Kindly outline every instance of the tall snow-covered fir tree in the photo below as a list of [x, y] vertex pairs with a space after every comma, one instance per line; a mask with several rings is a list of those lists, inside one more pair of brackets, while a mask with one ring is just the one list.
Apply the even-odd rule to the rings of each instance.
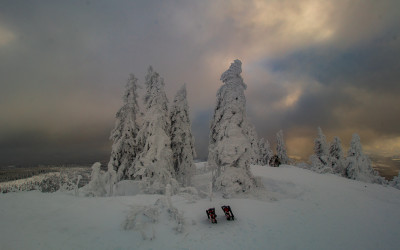
[[171, 142], [171, 147], [173, 155], [173, 163], [177, 181], [183, 186], [190, 186], [192, 177], [195, 171], [195, 167], [193, 160], [196, 155], [194, 145], [194, 138], [192, 134], [189, 113], [189, 108], [187, 100], [187, 96], [186, 85], [184, 85], [177, 93], [174, 99], [170, 112], [171, 128], [170, 132]]
[[287, 157], [287, 153], [284, 139], [283, 132], [281, 129], [277, 134], [276, 136], [277, 144], [277, 149], [276, 147], [277, 152], [277, 156], [279, 160], [280, 164], [289, 164], [290, 162], [290, 160], [288, 156]]
[[338, 137], [334, 137], [334, 138], [330, 145], [329, 150], [329, 162], [332, 169], [335, 174], [345, 177], [346, 176], [345, 159], [344, 157], [342, 148], [341, 141]]
[[117, 171], [118, 180], [124, 179], [128, 178], [127, 172], [131, 166], [140, 150], [134, 139], [138, 133], [139, 129], [138, 119], [140, 115], [139, 107], [137, 101], [137, 78], [132, 74], [130, 74], [123, 97], [123, 105], [117, 113], [115, 126], [111, 133], [110, 139], [113, 141], [111, 156], [108, 165]]
[[247, 120], [246, 115], [246, 101], [244, 93], [246, 86], [240, 74], [242, 71], [241, 66], [242, 64], [240, 60], [235, 60], [231, 65], [229, 69], [222, 74], [220, 80], [224, 83], [217, 93], [217, 100], [212, 121], [211, 120], [210, 133], [208, 164], [213, 170], [213, 185], [216, 190], [221, 190], [226, 197], [239, 193], [245, 192], [255, 187], [255, 180], [250, 171], [250, 163], [252, 155], [252, 147], [251, 143], [252, 139], [248, 132], [251, 125]]
[[270, 145], [269, 141], [264, 139], [265, 138], [261, 138], [259, 142], [260, 153], [258, 154], [260, 155], [258, 164], [263, 165], [261, 166], [268, 165], [269, 165], [270, 161], [273, 156], [273, 152], [270, 146]]
[[381, 184], [385, 182], [383, 178], [379, 176], [378, 172], [372, 168], [371, 162], [367, 156], [363, 152], [360, 140], [360, 138], [357, 134], [353, 134], [346, 162], [347, 162], [346, 170], [346, 174], [348, 178], [365, 182], [374, 183], [379, 183]]
[[324, 172], [328, 172], [332, 170], [332, 169], [327, 168], [329, 164], [328, 159], [329, 161], [329, 151], [328, 146], [325, 135], [323, 134], [322, 130], [319, 126], [318, 129], [318, 133], [317, 137], [314, 141], [314, 155], [311, 156], [312, 169], [317, 172], [321, 173]]
[[171, 143], [169, 133], [170, 125], [170, 121], [168, 113], [168, 101], [164, 89], [164, 82], [157, 72], [156, 73], [150, 65], [145, 80], [146, 93], [144, 97], [145, 113], [143, 120], [143, 124], [137, 135], [136, 140], [139, 146], [143, 149], [134, 162], [134, 166], [129, 173], [132, 178], [142, 180], [142, 187], [146, 193], [163, 193], [167, 184], [171, 184], [174, 188], [178, 185], [174, 178], [175, 174], [173, 169]]

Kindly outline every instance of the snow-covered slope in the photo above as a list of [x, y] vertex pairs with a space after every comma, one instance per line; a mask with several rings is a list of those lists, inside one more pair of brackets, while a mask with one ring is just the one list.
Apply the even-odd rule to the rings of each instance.
[[[276, 168], [256, 166], [252, 166], [251, 170], [255, 176], [260, 177], [267, 191], [257, 193], [254, 197], [230, 199], [222, 199], [219, 194], [215, 194], [211, 202], [208, 197], [195, 199], [194, 195], [176, 195], [171, 198], [172, 206], [183, 212], [184, 220], [183, 233], [175, 231], [176, 223], [171, 217], [171, 208], [164, 209], [166, 197], [158, 195], [144, 195], [109, 197], [77, 197], [67, 193], [41, 193], [36, 191], [0, 194], [0, 249], [397, 249], [400, 245], [400, 190], [375, 184], [367, 184], [331, 175], [322, 175], [306, 170], [290, 166]], [[157, 203], [160, 210], [154, 221], [137, 218], [134, 230], [124, 230], [126, 219], [134, 211], [140, 211], [147, 206], [153, 206]], [[210, 179], [209, 173], [200, 171], [192, 180], [199, 190], [199, 196], [206, 193]], [[235, 216], [235, 221], [226, 221], [221, 210], [221, 205], [230, 205]], [[211, 207], [216, 207], [218, 224], [210, 224], [207, 219], [205, 210]], [[156, 201], [159, 199], [164, 200], [163, 205]]]

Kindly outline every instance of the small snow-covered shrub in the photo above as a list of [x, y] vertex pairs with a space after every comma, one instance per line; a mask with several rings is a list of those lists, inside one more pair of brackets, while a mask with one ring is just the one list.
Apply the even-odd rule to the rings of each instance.
[[42, 192], [54, 192], [60, 189], [60, 181], [58, 177], [59, 176], [53, 175], [48, 178], [45, 179], [39, 184], [38, 189]]
[[101, 167], [101, 163], [97, 162], [93, 164], [92, 168], [91, 179], [87, 186], [84, 187], [84, 192], [85, 192], [87, 196], [102, 196], [106, 195], [106, 184], [103, 177], [104, 173], [102, 173], [100, 167]]
[[391, 186], [395, 188], [400, 189], [400, 173], [399, 171], [399, 175], [394, 177], [393, 180], [388, 184]]

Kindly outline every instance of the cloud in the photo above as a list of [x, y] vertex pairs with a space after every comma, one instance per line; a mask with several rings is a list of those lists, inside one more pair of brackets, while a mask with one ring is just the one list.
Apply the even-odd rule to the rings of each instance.
[[16, 35], [12, 32], [5, 28], [0, 25], [0, 48], [6, 46], [11, 43], [16, 39]]
[[[306, 155], [316, 133], [316, 127], [321, 126], [329, 137], [339, 134], [345, 142], [355, 132], [359, 132], [363, 141], [372, 149], [379, 137], [388, 138], [399, 136], [400, 123], [395, 114], [400, 106], [396, 97], [399, 93], [399, 63], [396, 56], [400, 53], [399, 21], [398, 17], [399, 1], [353, 1], [283, 0], [249, 0], [189, 1], [177, 0], [173, 1], [51, 1], [2, 2], [0, 20], [0, 116], [5, 119], [0, 125], [0, 142], [10, 133], [23, 136], [24, 131], [35, 131], [51, 144], [57, 141], [72, 145], [76, 142], [67, 141], [73, 134], [82, 135], [80, 131], [89, 128], [100, 127], [89, 137], [82, 136], [82, 143], [102, 152], [102, 147], [108, 143], [108, 133], [103, 132], [112, 129], [115, 114], [122, 103], [121, 96], [129, 73], [134, 73], [142, 84], [147, 67], [151, 64], [165, 80], [167, 95], [171, 98], [183, 83], [187, 83], [188, 96], [198, 155], [204, 158], [207, 154], [209, 120], [215, 103], [217, 90], [221, 85], [220, 76], [235, 58], [242, 59], [244, 80], [248, 87], [246, 94], [249, 119], [254, 123], [259, 134], [273, 142], [275, 133], [283, 128], [291, 155]], [[91, 144], [95, 137], [104, 141]]]

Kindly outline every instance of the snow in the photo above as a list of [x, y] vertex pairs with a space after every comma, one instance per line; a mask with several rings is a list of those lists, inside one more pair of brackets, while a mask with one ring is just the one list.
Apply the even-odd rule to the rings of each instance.
[[[211, 175], [204, 163], [196, 163], [198, 170], [193, 179], [193, 184], [198, 191], [196, 198], [190, 200], [190, 192], [169, 196], [155, 194], [151, 195], [139, 194], [129, 196], [95, 197], [74, 196], [72, 192], [41, 193], [36, 191], [0, 194], [0, 249], [397, 249], [400, 244], [399, 230], [400, 220], [400, 191], [390, 187], [347, 179], [331, 174], [319, 174], [308, 170], [286, 165], [276, 168], [261, 166], [252, 166], [251, 171], [265, 187], [265, 192], [232, 199], [223, 199], [221, 193], [214, 193], [210, 202], [208, 191]], [[228, 221], [223, 217], [222, 205], [230, 205], [235, 216], [235, 221]], [[218, 224], [211, 224], [207, 219], [205, 210], [212, 207], [216, 209]], [[177, 225], [179, 219], [183, 226], [180, 234]], [[122, 184], [116, 191], [117, 193], [124, 189]], [[129, 190], [129, 182], [123, 183]], [[135, 194], [134, 184], [130, 189]]]

